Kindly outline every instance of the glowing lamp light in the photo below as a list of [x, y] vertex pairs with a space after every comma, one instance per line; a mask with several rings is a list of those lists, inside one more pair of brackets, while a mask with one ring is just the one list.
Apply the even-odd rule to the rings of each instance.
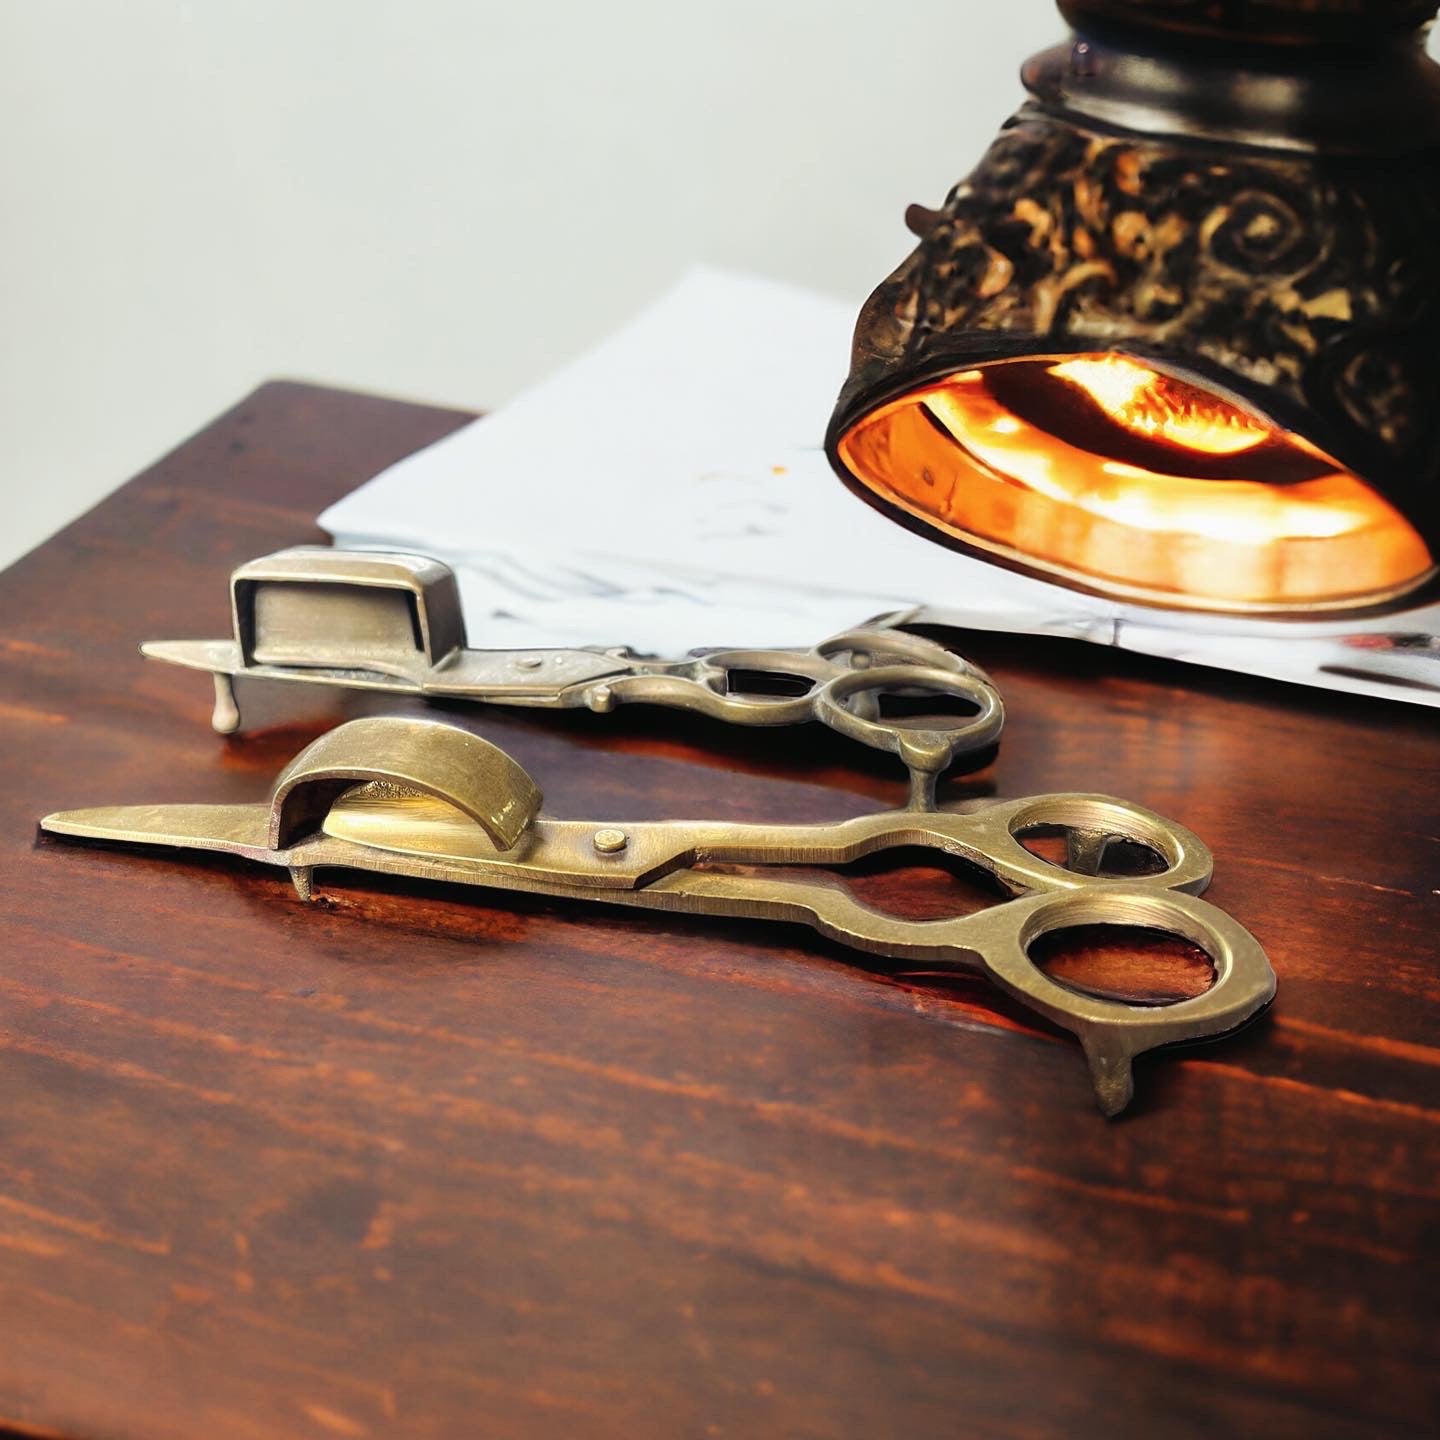
[[1189, 607], [1240, 609], [1343, 607], [1383, 602], [1423, 581], [1435, 565], [1425, 543], [1401, 514], [1375, 491], [1309, 442], [1222, 398], [1118, 353], [1002, 362], [949, 375], [872, 411], [841, 438], [839, 452], [844, 465], [887, 502], [970, 546], [1062, 580], [1133, 599]]
[[1144, 604], [1274, 615], [1390, 607], [1416, 600], [1436, 576], [1440, 544], [1440, 217], [1440, 72], [1422, 43], [1433, 0], [1060, 0], [1073, 39], [1028, 61], [1021, 74], [1032, 97], [938, 211], [910, 207], [918, 248], [872, 295], [858, 318], [851, 367], [826, 436], [832, 464], [855, 492], [933, 539], [1060, 583]]

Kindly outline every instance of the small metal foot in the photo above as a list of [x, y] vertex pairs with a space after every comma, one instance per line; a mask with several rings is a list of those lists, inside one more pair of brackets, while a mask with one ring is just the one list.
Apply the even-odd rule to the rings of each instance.
[[1134, 1089], [1131, 1056], [1123, 1052], [1103, 1049], [1088, 1042], [1083, 1042], [1099, 1109], [1108, 1118], [1114, 1118], [1127, 1107], [1133, 1097]]
[[215, 702], [212, 717], [212, 727], [218, 734], [227, 735], [236, 733], [240, 729], [241, 719], [232, 676], [227, 673], [218, 672], [213, 675], [215, 694]]
[[311, 902], [313, 898], [313, 867], [307, 866], [293, 866], [289, 871], [295, 891], [300, 900], [307, 903]]
[[932, 812], [937, 809], [937, 791], [938, 775], [934, 770], [911, 769], [909, 773], [910, 787], [907, 809], [915, 811]]

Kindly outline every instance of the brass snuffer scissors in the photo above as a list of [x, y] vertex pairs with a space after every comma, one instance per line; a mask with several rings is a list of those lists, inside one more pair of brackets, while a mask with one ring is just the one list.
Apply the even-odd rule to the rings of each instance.
[[[301, 898], [310, 899], [315, 869], [333, 867], [660, 910], [800, 923], [856, 950], [930, 967], [983, 974], [1015, 999], [1077, 1036], [1085, 1050], [1099, 1106], [1106, 1115], [1117, 1115], [1132, 1098], [1132, 1058], [1157, 1046], [1223, 1034], [1253, 1016], [1274, 995], [1275, 975], [1258, 942], [1228, 914], [1194, 897], [1211, 880], [1212, 854], [1192, 832], [1141, 807], [1101, 795], [1059, 794], [1002, 802], [973, 813], [893, 811], [828, 824], [742, 825], [698, 821], [628, 822], [559, 820], [540, 815], [541, 792], [527, 773], [499, 748], [453, 725], [430, 719], [375, 717], [343, 724], [311, 743], [279, 774], [267, 803], [112, 807], [57, 813], [40, 822], [45, 831], [80, 838], [224, 852], [286, 868]], [[1164, 1006], [1131, 1005], [1079, 992], [1050, 979], [1029, 957], [1029, 947], [1044, 934], [1091, 924], [1129, 924], [1170, 932], [1202, 948], [1213, 962], [1215, 982], [1204, 994]], [[928, 847], [979, 866], [1011, 897], [980, 913], [923, 922], [896, 918], [859, 902], [832, 876], [766, 875], [767, 866], [838, 866], [899, 845]], [[1117, 838], [1146, 846], [1164, 862], [1159, 874], [1120, 880], [1099, 875], [1106, 844]], [[1027, 850], [1016, 836], [1033, 826], [1066, 826], [1072, 834], [1071, 869], [1053, 864]]]
[[[281, 680], [425, 697], [543, 708], [586, 708], [604, 714], [623, 702], [667, 706], [746, 726], [788, 726], [815, 720], [856, 742], [896, 754], [910, 771], [912, 807], [933, 809], [936, 780], [956, 758], [994, 744], [1004, 724], [1004, 707], [994, 683], [977, 666], [932, 641], [892, 629], [862, 628], [833, 637], [813, 649], [698, 650], [677, 661], [647, 659], [622, 648], [489, 650], [469, 649], [454, 572], [438, 560], [409, 554], [296, 547], [251, 561], [232, 572], [232, 640], [146, 642], [141, 648], [146, 656], [212, 673], [217, 693], [212, 725], [222, 734], [235, 733], [242, 723], [233, 681], [238, 678]], [[886, 700], [926, 696], [973, 711], [947, 724], [893, 724], [883, 713]]]

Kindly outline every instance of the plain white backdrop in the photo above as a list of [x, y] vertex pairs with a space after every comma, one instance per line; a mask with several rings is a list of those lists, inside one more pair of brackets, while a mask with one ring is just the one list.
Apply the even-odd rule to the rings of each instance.
[[858, 301], [912, 246], [901, 220], [907, 202], [939, 203], [1021, 98], [1020, 61], [1065, 33], [1051, 0], [392, 0], [0, 0], [0, 565], [27, 549], [269, 377], [303, 378], [474, 408], [492, 407], [597, 340], [697, 260], [753, 270]]
[[939, 203], [1018, 101], [1020, 60], [1065, 33], [1050, 0], [608, 0], [0, 0], [0, 565], [20, 554], [269, 377], [302, 378], [469, 407], [491, 407], [597, 340], [697, 260], [758, 271], [859, 300], [912, 246], [901, 220], [907, 202]]

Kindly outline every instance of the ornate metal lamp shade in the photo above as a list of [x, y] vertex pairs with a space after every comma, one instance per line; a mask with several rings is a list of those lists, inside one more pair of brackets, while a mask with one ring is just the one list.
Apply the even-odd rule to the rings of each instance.
[[835, 468], [858, 493], [934, 538], [1079, 588], [1143, 602], [1245, 612], [1305, 612], [1393, 605], [1431, 582], [1440, 552], [1440, 70], [1425, 55], [1422, 27], [1440, 5], [1423, 0], [1061, 0], [1074, 40], [1031, 59], [1022, 72], [1031, 97], [940, 210], [908, 212], [920, 246], [872, 295], [858, 318], [851, 371], [826, 439]]

